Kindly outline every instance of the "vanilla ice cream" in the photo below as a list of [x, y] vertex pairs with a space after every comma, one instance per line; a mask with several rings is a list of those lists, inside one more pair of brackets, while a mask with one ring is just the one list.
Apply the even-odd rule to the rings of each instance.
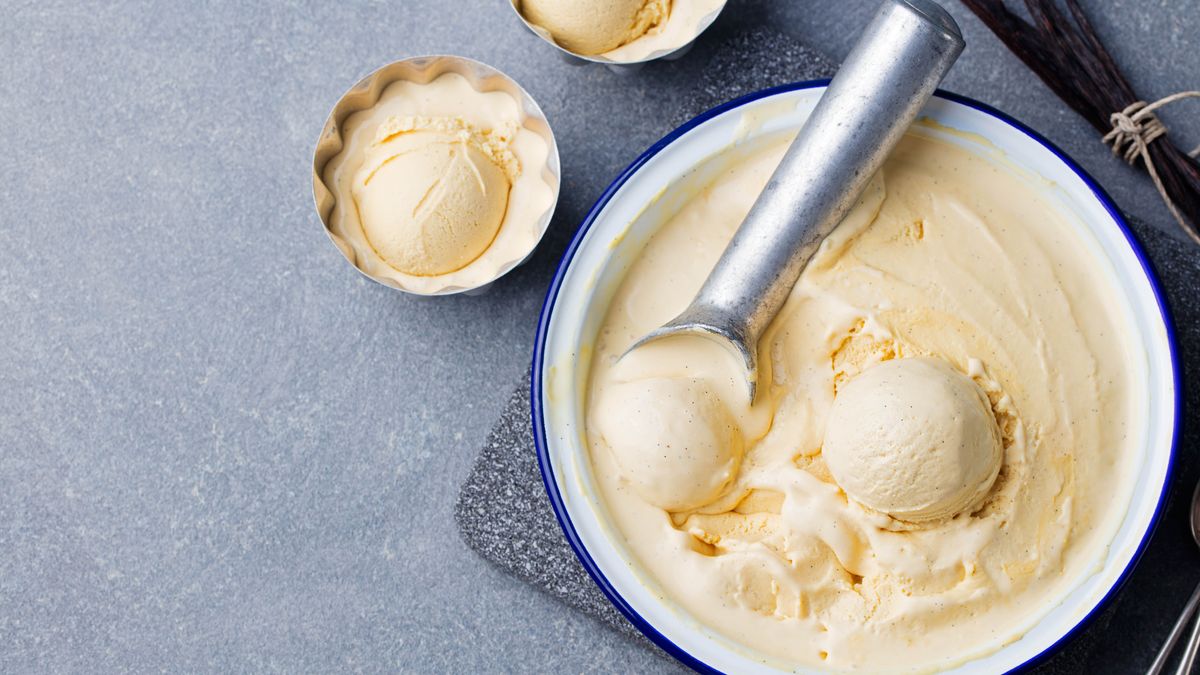
[[460, 269], [478, 257], [494, 239], [505, 216], [512, 177], [519, 175], [520, 167], [507, 147], [506, 138], [513, 130], [498, 134], [476, 129], [460, 118], [392, 118], [380, 128], [376, 141], [367, 149], [363, 164], [355, 176], [351, 187], [365, 236], [377, 252], [391, 265], [403, 273], [425, 276], [445, 274]]
[[[786, 149], [788, 138], [739, 143], [673, 186], [648, 213], [666, 212], [662, 225], [639, 222], [596, 287], [608, 306], [592, 343], [585, 429], [599, 507], [644, 579], [667, 603], [746, 648], [754, 659], [779, 667], [878, 672], [920, 672], [949, 667], [1000, 648], [1016, 639], [1056, 605], [1100, 561], [1126, 510], [1136, 472], [1131, 469], [1144, 420], [1134, 352], [1110, 280], [1066, 210], [1045, 196], [1051, 188], [1007, 164], [986, 146], [973, 154], [937, 136], [951, 132], [919, 122], [901, 142], [854, 210], [822, 245], [759, 344], [760, 392], [752, 405], [732, 387], [744, 377], [735, 361], [722, 362], [692, 343], [657, 341], [621, 357], [635, 340], [677, 315], [694, 296]], [[631, 246], [629, 238], [652, 227], [654, 235]]]
[[525, 19], [535, 30], [570, 52], [616, 63], [635, 63], [677, 51], [695, 39], [724, 6], [726, 0], [615, 0], [608, 2], [596, 0], [516, 0], [514, 4]]
[[556, 191], [546, 175], [550, 149], [542, 135], [528, 128], [520, 102], [504, 90], [481, 91], [458, 72], [447, 72], [427, 82], [396, 81], [383, 89], [375, 106], [350, 115], [342, 124], [343, 149], [324, 168], [324, 182], [336, 199], [328, 223], [331, 233], [351, 249], [347, 252], [362, 271], [414, 293], [436, 293], [449, 289], [477, 287], [526, 256], [541, 233], [538, 220], [553, 206]]
[[671, 0], [522, 0], [520, 10], [528, 21], [547, 30], [558, 44], [569, 51], [584, 55], [595, 55], [605, 53], [639, 38], [664, 23], [669, 15]]
[[699, 507], [716, 499], [728, 488], [736, 475], [743, 451], [741, 432], [730, 411], [705, 380], [696, 378], [647, 378], [617, 385], [604, 393], [610, 399], [600, 406], [596, 423], [623, 474], [646, 502], [673, 511]]
[[827, 417], [822, 455], [837, 484], [855, 501], [901, 520], [919, 522], [953, 517], [978, 505], [993, 484], [1001, 466], [1002, 446], [1000, 434], [987, 396], [978, 384], [940, 359], [908, 358], [890, 360], [870, 367], [840, 388]]

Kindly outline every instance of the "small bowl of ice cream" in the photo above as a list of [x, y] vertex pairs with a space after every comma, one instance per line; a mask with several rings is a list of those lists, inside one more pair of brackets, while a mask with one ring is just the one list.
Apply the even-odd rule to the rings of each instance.
[[370, 278], [392, 288], [419, 295], [442, 295], [480, 292], [529, 257], [547, 229], [556, 203], [560, 179], [558, 151], [551, 128], [536, 102], [514, 81], [488, 65], [455, 56], [423, 56], [397, 61], [375, 71], [351, 88], [331, 111], [314, 152], [313, 181], [317, 211], [332, 241], [355, 267]]
[[603, 63], [620, 71], [635, 68], [651, 60], [680, 58], [687, 52], [696, 38], [713, 23], [725, 5], [725, 0], [510, 0], [512, 8], [527, 28], [554, 47], [572, 63]]
[[541, 316], [533, 363], [533, 427], [540, 465], [551, 504], [576, 555], [614, 605], [654, 643], [701, 672], [1008, 672], [1044, 658], [1087, 622], [1118, 589], [1146, 545], [1164, 502], [1178, 419], [1178, 374], [1172, 332], [1155, 276], [1115, 206], [1087, 174], [1035, 131], [978, 102], [939, 92], [844, 220], [822, 244], [758, 346], [761, 380], [751, 402], [738, 359], [701, 337], [668, 338], [626, 353], [632, 343], [686, 307], [824, 90], [821, 82], [762, 91], [705, 113], [662, 139], [617, 178], [589, 214], [560, 265]]

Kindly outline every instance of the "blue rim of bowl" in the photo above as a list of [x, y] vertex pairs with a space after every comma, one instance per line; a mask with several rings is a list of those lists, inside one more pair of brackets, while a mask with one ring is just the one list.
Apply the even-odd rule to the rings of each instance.
[[[619, 189], [649, 160], [690, 130], [711, 119], [757, 100], [779, 94], [827, 86], [830, 79], [819, 79], [776, 86], [748, 94], [703, 112], [666, 135], [635, 159], [606, 189], [588, 213], [563, 256], [548, 290], [539, 319], [533, 354], [531, 388], [533, 434], [540, 471], [553, 510], [567, 540], [582, 565], [612, 604], [651, 641], [684, 664], [701, 673], [720, 673], [668, 639], [635, 611], [603, 574], [578, 536], [554, 479], [545, 430], [540, 382], [543, 378], [545, 349], [550, 319], [563, 280], [576, 252], [599, 214]], [[1107, 607], [1129, 578], [1146, 549], [1161, 519], [1176, 464], [1181, 408], [1181, 383], [1175, 327], [1162, 286], [1142, 246], [1108, 193], [1080, 166], [1053, 143], [1026, 125], [993, 107], [968, 97], [938, 90], [934, 96], [964, 105], [1002, 121], [1039, 143], [1072, 170], [1089, 188], [1124, 235], [1151, 286], [1165, 328], [1172, 371], [1174, 402], [1169, 459], [1153, 517], [1129, 563], [1101, 600], [1077, 624], [1044, 650], [1008, 672], [1022, 672], [1046, 660], [1073, 639]]]

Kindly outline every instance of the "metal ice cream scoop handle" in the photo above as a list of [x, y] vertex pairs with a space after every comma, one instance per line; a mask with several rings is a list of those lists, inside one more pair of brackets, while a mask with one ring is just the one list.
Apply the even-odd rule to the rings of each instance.
[[753, 401], [758, 377], [756, 345], [822, 241], [848, 213], [965, 46], [956, 22], [933, 0], [886, 0], [842, 65], [690, 306], [673, 320], [639, 340], [632, 349], [658, 338], [678, 334], [702, 334], [730, 344], [744, 360]]

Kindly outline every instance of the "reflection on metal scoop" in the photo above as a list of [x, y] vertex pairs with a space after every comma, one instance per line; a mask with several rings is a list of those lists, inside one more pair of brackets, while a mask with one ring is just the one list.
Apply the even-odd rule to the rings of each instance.
[[751, 403], [758, 389], [757, 344], [821, 242], [846, 215], [962, 51], [964, 42], [956, 22], [933, 0], [886, 0], [842, 65], [690, 306], [673, 320], [638, 340], [630, 350], [662, 337], [681, 334], [705, 335], [734, 350], [745, 364]]

